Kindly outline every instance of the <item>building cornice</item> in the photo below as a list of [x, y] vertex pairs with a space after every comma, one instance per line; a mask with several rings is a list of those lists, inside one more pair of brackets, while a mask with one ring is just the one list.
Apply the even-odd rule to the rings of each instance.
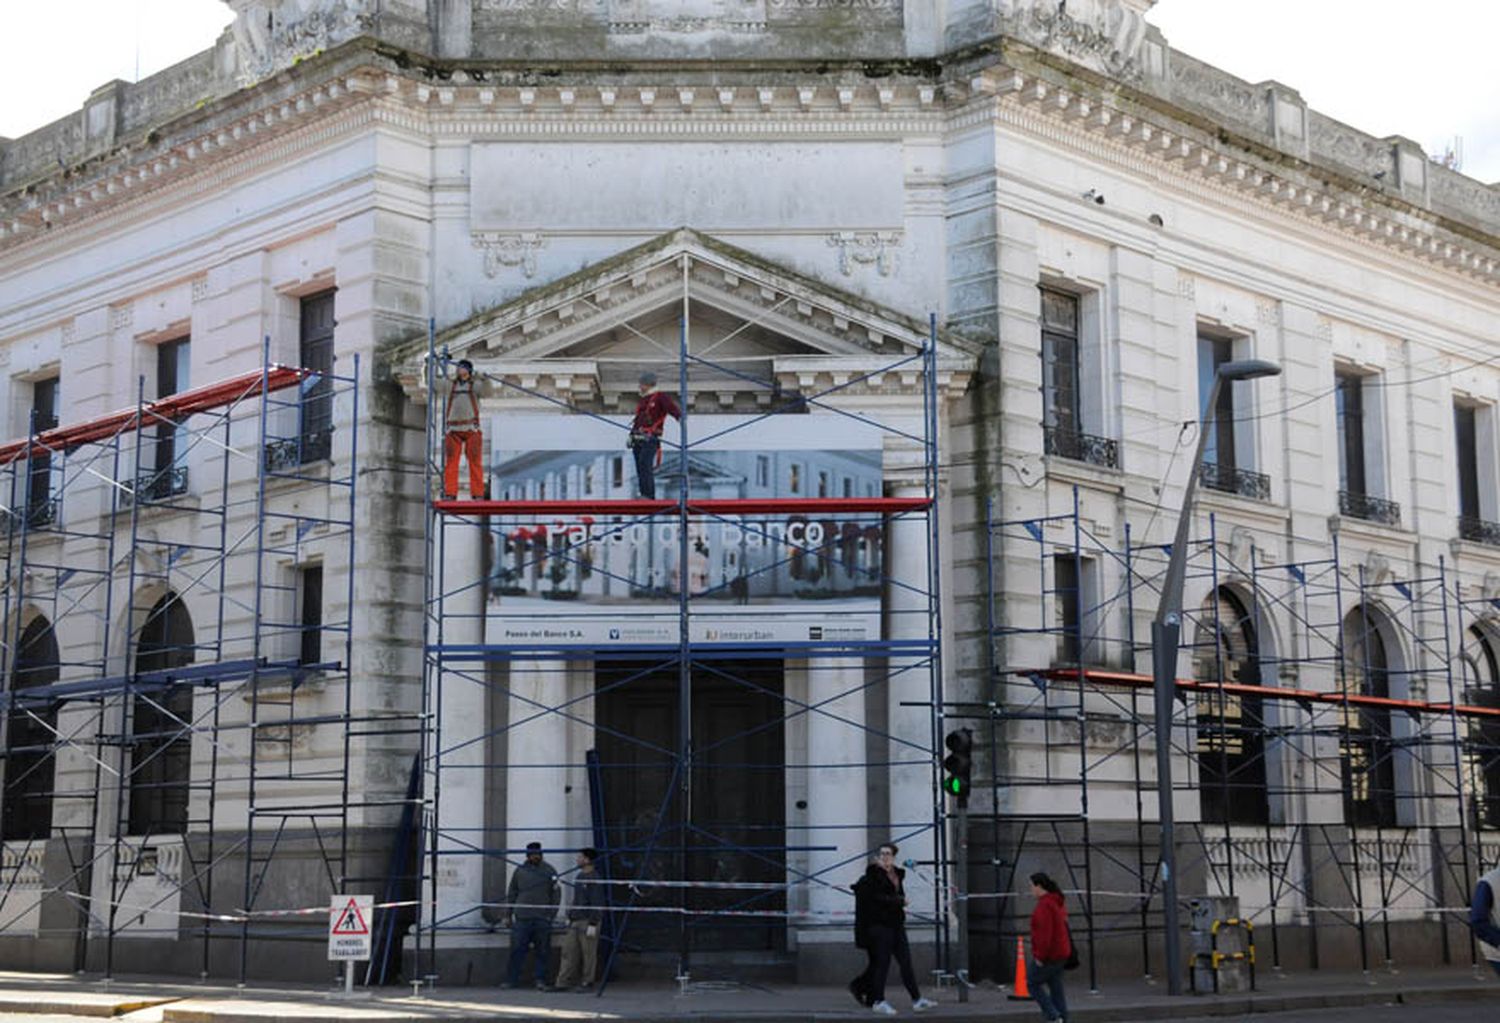
[[1284, 159], [1274, 164], [1188, 124], [1146, 114], [1121, 101], [1118, 91], [1100, 92], [1061, 85], [1050, 75], [1000, 65], [983, 70], [948, 91], [988, 110], [993, 121], [1110, 160], [1132, 172], [1162, 177], [1201, 193], [1232, 196], [1261, 211], [1291, 217], [1358, 241], [1373, 244], [1484, 283], [1500, 286], [1500, 243], [1474, 238], [1465, 228], [1402, 199], [1341, 181], [1309, 163]]

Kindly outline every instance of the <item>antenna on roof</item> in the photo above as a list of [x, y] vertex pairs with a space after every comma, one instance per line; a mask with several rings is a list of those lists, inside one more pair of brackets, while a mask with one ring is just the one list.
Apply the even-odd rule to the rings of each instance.
[[1452, 142], [1445, 145], [1431, 158], [1432, 162], [1439, 164], [1455, 171], [1461, 171], [1463, 164], [1463, 136], [1454, 136]]

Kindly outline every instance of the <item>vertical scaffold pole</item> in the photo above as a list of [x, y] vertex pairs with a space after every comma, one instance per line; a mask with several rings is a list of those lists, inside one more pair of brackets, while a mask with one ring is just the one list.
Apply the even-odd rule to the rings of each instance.
[[[690, 587], [688, 525], [688, 369], [690, 301], [688, 260], [683, 256], [682, 306], [680, 322], [678, 377], [679, 426], [678, 536], [677, 540], [679, 625], [678, 676], [678, 716], [679, 797], [678, 816], [680, 828], [677, 844], [677, 879], [687, 881], [690, 861], [687, 850], [692, 826], [693, 739], [692, 724], [691, 648], [689, 591]], [[679, 886], [679, 957], [677, 975], [680, 984], [690, 978], [691, 933], [688, 920], [689, 888]]]
[[124, 667], [119, 695], [120, 704], [118, 712], [116, 796], [110, 859], [110, 894], [106, 934], [105, 981], [112, 979], [114, 946], [117, 934], [117, 913], [121, 892], [121, 876], [120, 863], [123, 837], [128, 825], [128, 793], [131, 755], [129, 734], [138, 643], [135, 596], [138, 559], [142, 434], [145, 378], [139, 375], [133, 425], [135, 456], [130, 467], [131, 518], [130, 525], [129, 566], [127, 572], [125, 646]]
[[[239, 987], [245, 987], [248, 979], [248, 951], [250, 932], [250, 916], [258, 886], [255, 876], [254, 842], [256, 822], [257, 734], [260, 705], [260, 673], [264, 656], [262, 629], [264, 579], [266, 498], [268, 479], [266, 444], [269, 427], [269, 376], [271, 339], [268, 334], [263, 341], [257, 441], [253, 449], [256, 453], [256, 499], [253, 511], [255, 518], [255, 558], [252, 631], [252, 659], [249, 678], [250, 698], [250, 715], [247, 740], [245, 863], [239, 957]], [[301, 443], [301, 426], [299, 422], [299, 458]]]
[[[1468, 852], [1468, 799], [1464, 773], [1463, 735], [1457, 712], [1460, 695], [1454, 688], [1452, 637], [1453, 624], [1449, 617], [1447, 576], [1445, 559], [1439, 555], [1439, 582], [1442, 599], [1442, 629], [1444, 640], [1444, 662], [1446, 666], [1448, 685], [1448, 714], [1453, 740], [1451, 744], [1457, 800], [1458, 841], [1462, 878], [1462, 894], [1466, 896], [1472, 891], [1471, 869]], [[1462, 597], [1456, 571], [1453, 592], [1458, 604], [1456, 617], [1459, 634], [1459, 652], [1461, 664], [1467, 665], [1468, 661], [1464, 656]], [[1476, 944], [1471, 933], [1467, 942], [1471, 968], [1478, 965]], [[1448, 939], [1446, 922], [1442, 930], [1446, 947]], [[1434, 842], [1441, 851], [1440, 837]], [[1441, 836], [1438, 829], [1434, 828], [1434, 834]]]
[[[438, 632], [437, 643], [441, 647], [441, 584], [434, 585], [434, 562], [441, 563], [434, 555], [434, 545], [437, 541], [437, 514], [433, 506], [434, 449], [439, 440], [435, 426], [438, 410], [435, 318], [429, 318], [426, 369], [426, 407], [423, 453], [423, 549], [424, 553], [422, 631], [423, 657], [420, 705], [418, 806], [413, 808], [413, 818], [425, 824], [427, 844], [426, 858], [427, 905], [418, 905], [415, 941], [416, 982], [436, 974], [436, 925], [438, 881], [437, 780], [436, 762], [429, 762], [439, 748], [436, 733], [440, 705], [437, 679], [442, 665], [433, 652], [433, 619], [436, 612]], [[422, 899], [423, 871], [418, 867], [416, 890], [419, 903]], [[418, 863], [425, 860], [418, 841], [416, 858]], [[425, 937], [427, 970], [421, 968]]]

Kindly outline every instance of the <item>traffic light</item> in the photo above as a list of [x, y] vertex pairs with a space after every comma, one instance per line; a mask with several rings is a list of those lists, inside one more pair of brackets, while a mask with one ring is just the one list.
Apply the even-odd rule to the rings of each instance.
[[945, 744], [949, 752], [943, 763], [945, 774], [942, 787], [946, 793], [958, 800], [960, 804], [966, 804], [971, 790], [972, 758], [973, 737], [971, 729], [962, 728], [951, 732], [946, 736]]

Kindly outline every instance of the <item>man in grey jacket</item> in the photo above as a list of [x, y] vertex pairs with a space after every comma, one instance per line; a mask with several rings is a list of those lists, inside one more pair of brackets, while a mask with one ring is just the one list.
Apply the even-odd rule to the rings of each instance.
[[556, 915], [560, 892], [555, 868], [543, 860], [541, 843], [533, 841], [526, 846], [525, 860], [512, 874], [507, 893], [505, 918], [511, 929], [511, 949], [508, 965], [506, 988], [518, 988], [522, 969], [528, 950], [534, 946], [536, 987], [540, 990], [550, 990], [546, 977], [550, 953], [552, 923]]
[[557, 981], [557, 987], [564, 990], [575, 985], [579, 992], [590, 991], [595, 980], [599, 935], [605, 901], [605, 886], [599, 883], [595, 868], [597, 850], [587, 847], [578, 852], [576, 859], [578, 870], [572, 889], [572, 898], [567, 914], [568, 926], [563, 939], [562, 962]]

